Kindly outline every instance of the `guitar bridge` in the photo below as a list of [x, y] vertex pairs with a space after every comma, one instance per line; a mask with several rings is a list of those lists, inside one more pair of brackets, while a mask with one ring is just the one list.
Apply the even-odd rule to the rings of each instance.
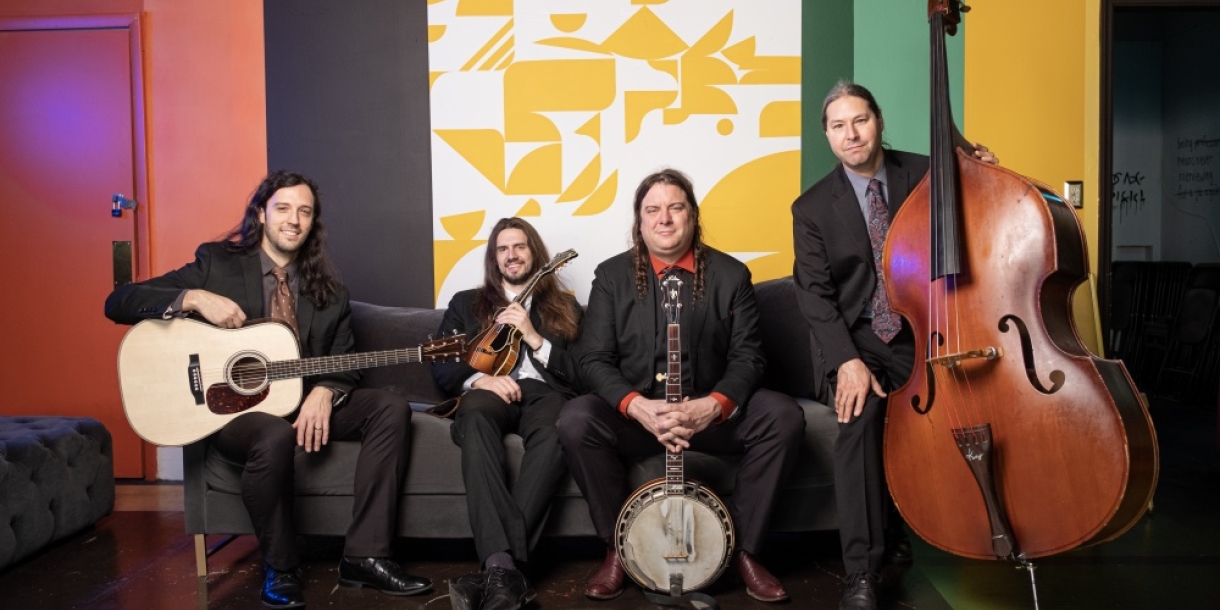
[[196, 405], [204, 405], [205, 397], [198, 354], [190, 354], [188, 368], [187, 372], [188, 376], [188, 384]]

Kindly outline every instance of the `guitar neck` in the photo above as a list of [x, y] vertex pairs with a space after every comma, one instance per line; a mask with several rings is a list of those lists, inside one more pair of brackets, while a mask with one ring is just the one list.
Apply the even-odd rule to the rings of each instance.
[[[682, 398], [681, 361], [680, 328], [678, 323], [672, 323], [667, 325], [667, 354], [666, 403], [679, 403]], [[685, 483], [684, 468], [684, 452], [667, 451], [665, 467], [665, 495], [670, 496], [683, 496]]]
[[268, 378], [273, 381], [384, 366], [422, 362], [422, 348], [409, 348], [321, 357], [279, 361], [269, 363]]

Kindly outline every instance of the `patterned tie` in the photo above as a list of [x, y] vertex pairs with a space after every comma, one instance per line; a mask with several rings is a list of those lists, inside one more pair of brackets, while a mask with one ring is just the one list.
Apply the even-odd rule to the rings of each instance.
[[288, 323], [295, 333], [298, 332], [295, 301], [287, 282], [287, 270], [282, 267], [276, 267], [271, 270], [278, 282], [275, 293], [271, 299], [270, 316]]
[[901, 327], [900, 317], [891, 310], [882, 272], [883, 245], [889, 226], [888, 208], [881, 190], [882, 185], [879, 180], [874, 179], [869, 182], [866, 193], [870, 210], [868, 226], [877, 281], [871, 301], [873, 316], [871, 324], [872, 328], [879, 338], [888, 343], [897, 335]]

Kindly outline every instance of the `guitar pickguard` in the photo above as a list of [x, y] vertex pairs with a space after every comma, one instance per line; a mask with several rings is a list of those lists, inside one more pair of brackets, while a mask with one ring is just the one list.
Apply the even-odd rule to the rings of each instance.
[[206, 397], [207, 406], [211, 412], [220, 415], [228, 415], [244, 412], [261, 404], [269, 394], [270, 386], [255, 394], [249, 395], [240, 394], [234, 391], [225, 383], [212, 384], [207, 390]]

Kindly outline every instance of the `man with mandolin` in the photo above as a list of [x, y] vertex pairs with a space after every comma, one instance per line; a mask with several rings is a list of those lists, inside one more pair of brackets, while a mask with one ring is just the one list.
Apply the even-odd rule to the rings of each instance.
[[[840, 424], [834, 451], [835, 486], [843, 559], [848, 579], [839, 610], [869, 610], [877, 608], [876, 587], [888, 545], [905, 536], [894, 516], [887, 515], [888, 494], [882, 464], [882, 437], [887, 391], [903, 385], [913, 367], [915, 343], [909, 326], [889, 308], [880, 270], [881, 251], [889, 221], [929, 168], [927, 156], [882, 148], [883, 117], [874, 96], [862, 85], [841, 81], [828, 94], [823, 105], [822, 124], [829, 143], [840, 164], [798, 198], [792, 206], [795, 253], [794, 275], [798, 304], [811, 332], [815, 384], [827, 388]], [[988, 162], [998, 162], [986, 147], [978, 145], [974, 156]]]
[[[726, 502], [732, 528], [722, 535], [736, 541], [737, 551], [722, 558], [694, 542], [710, 528], [688, 519], [680, 528], [667, 527], [644, 533], [642, 539], [661, 539], [676, 529], [698, 528], [682, 557], [709, 557], [733, 564], [753, 598], [773, 603], [788, 598], [783, 586], [757, 559], [776, 498], [799, 456], [804, 417], [797, 403], [786, 395], [759, 388], [765, 365], [758, 332], [758, 310], [747, 266], [702, 242], [697, 202], [689, 178], [674, 169], [664, 169], [645, 178], [635, 190], [632, 248], [601, 263], [596, 270], [580, 344], [582, 374], [592, 393], [567, 402], [557, 425], [570, 468], [587, 501], [597, 534], [609, 544], [603, 565], [588, 579], [585, 594], [592, 599], [612, 599], [622, 592], [626, 573], [616, 537], [616, 520], [629, 497], [625, 460], [636, 461], [665, 452], [668, 457], [689, 450], [743, 455], [731, 498]], [[659, 545], [655, 551], [674, 563], [653, 590], [684, 593], [689, 582], [673, 587], [683, 566]], [[662, 279], [676, 278], [679, 313], [667, 327], [663, 303]], [[682, 350], [670, 350], [675, 341], [666, 332], [679, 325]], [[667, 389], [681, 372], [672, 401], [666, 401]]]
[[[536, 229], [523, 219], [502, 218], [492, 228], [484, 255], [484, 285], [453, 295], [442, 321], [440, 333], [459, 332], [471, 337], [464, 362], [433, 364], [433, 378], [444, 392], [460, 398], [450, 435], [462, 451], [462, 468], [471, 527], [482, 570], [450, 581], [451, 602], [455, 610], [512, 610], [525, 605], [536, 596], [516, 562], [526, 562], [539, 538], [550, 503], [565, 475], [565, 463], [554, 426], [564, 402], [576, 393], [578, 375], [567, 347], [579, 336], [582, 309], [553, 273], [576, 254], [569, 249], [548, 263], [548, 252]], [[519, 475], [511, 488], [506, 478], [504, 436], [515, 431], [524, 441], [524, 454]]]
[[[305, 606], [293, 520], [294, 455], [299, 446], [307, 452], [322, 451], [330, 440], [361, 440], [361, 448], [355, 472], [353, 513], [338, 571], [340, 586], [373, 588], [392, 595], [412, 595], [430, 591], [431, 581], [407, 574], [390, 556], [410, 447], [410, 408], [404, 398], [382, 390], [354, 389], [358, 376], [351, 371], [319, 374], [306, 378], [305, 399], [289, 420], [265, 412], [249, 411], [228, 421], [210, 440], [223, 459], [244, 465], [241, 484], [243, 500], [257, 535], [264, 562], [263, 606], [270, 608], [301, 608]], [[117, 323], [134, 324], [143, 320], [195, 316], [223, 328], [236, 329], [254, 318], [277, 318], [295, 331], [305, 357], [333, 356], [351, 352], [354, 342], [349, 325], [349, 298], [326, 251], [321, 202], [315, 183], [302, 175], [280, 171], [267, 175], [249, 200], [242, 223], [218, 241], [200, 245], [193, 262], [157, 278], [117, 288], [106, 300], [105, 314]]]

